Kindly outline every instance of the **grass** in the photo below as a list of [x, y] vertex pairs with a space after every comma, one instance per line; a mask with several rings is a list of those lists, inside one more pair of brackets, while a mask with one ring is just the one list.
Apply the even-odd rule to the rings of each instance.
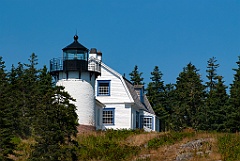
[[234, 134], [224, 134], [223, 136], [219, 136], [218, 138], [218, 142], [219, 152], [221, 153], [223, 161], [235, 161], [240, 160], [240, 134], [238, 133]]
[[[79, 134], [76, 139], [79, 145], [77, 152], [80, 161], [86, 160], [93, 161], [110, 161], [114, 160], [119, 161], [123, 160], [148, 161], [153, 161], [176, 160], [176, 156], [188, 152], [192, 152], [193, 155], [190, 161], [212, 161], [216, 160], [229, 161], [236, 161], [240, 160], [240, 133], [233, 134], [225, 133], [194, 132], [190, 131], [184, 132], [172, 132], [162, 133], [152, 132], [148, 133], [141, 130], [108, 130], [106, 131], [100, 131], [82, 134]], [[36, 143], [33, 138], [26, 140], [20, 140], [17, 138], [12, 141], [18, 144], [15, 154], [10, 156], [10, 158], [16, 161], [22, 161], [27, 160], [32, 151], [31, 147]], [[200, 149], [191, 149], [191, 150], [179, 148], [183, 145], [189, 142], [198, 139], [206, 139], [207, 141], [203, 143]], [[200, 150], [201, 155], [198, 154]]]
[[178, 141], [180, 141], [184, 138], [188, 137], [192, 137], [196, 134], [192, 132], [191, 133], [187, 132], [172, 132], [170, 133], [166, 133], [165, 135], [159, 136], [153, 139], [148, 142], [148, 148], [152, 149], [156, 149], [160, 147], [161, 146], [165, 145], [169, 145], [173, 144]]
[[127, 144], [123, 144], [124, 140], [131, 135], [136, 135], [144, 132], [140, 130], [108, 130], [105, 132], [100, 132], [94, 133], [87, 135], [79, 135], [77, 138], [78, 143], [79, 141], [80, 147], [78, 152], [80, 160], [99, 160], [110, 161], [115, 160], [117, 161], [124, 160], [128, 157], [137, 155], [140, 150], [140, 147]]

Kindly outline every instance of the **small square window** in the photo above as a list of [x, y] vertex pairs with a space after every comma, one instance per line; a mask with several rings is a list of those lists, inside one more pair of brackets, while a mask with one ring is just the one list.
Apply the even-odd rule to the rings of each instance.
[[143, 128], [144, 126], [150, 128], [148, 129], [153, 129], [152, 124], [152, 117], [151, 116], [147, 117], [149, 116], [145, 117], [147, 116], [143, 117], [142, 118], [142, 124]]
[[114, 112], [115, 114], [115, 109], [113, 108], [106, 108], [104, 109], [103, 110], [103, 116], [102, 117], [104, 126], [105, 125], [114, 125], [114, 114], [115, 116]]
[[103, 80], [105, 81], [100, 80], [98, 81], [97, 94], [99, 96], [110, 96], [110, 81], [107, 81]]

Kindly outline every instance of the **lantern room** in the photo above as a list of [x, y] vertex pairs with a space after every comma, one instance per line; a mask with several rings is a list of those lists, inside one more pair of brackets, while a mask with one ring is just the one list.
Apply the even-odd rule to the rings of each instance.
[[60, 79], [67, 79], [71, 78], [78, 79], [83, 79], [83, 76], [89, 74], [90, 80], [94, 74], [95, 76], [96, 77], [101, 74], [101, 65], [102, 53], [98, 51], [94, 48], [96, 50], [91, 49], [90, 54], [88, 49], [78, 42], [78, 36], [76, 35], [73, 37], [74, 41], [69, 45], [62, 49], [63, 53], [61, 58], [54, 58], [50, 60], [50, 73], [54, 78], [56, 82]]
[[78, 37], [76, 34], [74, 37], [74, 42], [69, 45], [61, 50], [63, 50], [63, 70], [66, 71], [87, 71], [88, 69], [88, 49], [82, 45], [78, 42]]

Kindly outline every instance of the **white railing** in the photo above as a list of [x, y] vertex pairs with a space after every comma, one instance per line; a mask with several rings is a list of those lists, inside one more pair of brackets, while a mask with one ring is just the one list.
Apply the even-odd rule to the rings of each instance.
[[88, 63], [88, 70], [91, 71], [97, 72], [101, 73], [101, 63], [99, 62], [95, 62], [97, 61], [90, 60]]

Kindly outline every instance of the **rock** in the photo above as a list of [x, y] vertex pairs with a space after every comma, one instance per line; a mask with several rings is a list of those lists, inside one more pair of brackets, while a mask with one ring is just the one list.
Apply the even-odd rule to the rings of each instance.
[[210, 140], [208, 139], [196, 139], [198, 140], [194, 140], [180, 146], [180, 150], [181, 149], [179, 153], [181, 153], [176, 157], [176, 161], [184, 161], [188, 160], [194, 156], [195, 155], [204, 156], [204, 154], [208, 154], [212, 152], [208, 149], [204, 149], [206, 151], [203, 151], [202, 147], [204, 143], [208, 142]]
[[188, 152], [187, 153], [183, 153], [179, 155], [176, 157], [176, 161], [186, 161], [190, 159], [193, 155], [192, 153]]

